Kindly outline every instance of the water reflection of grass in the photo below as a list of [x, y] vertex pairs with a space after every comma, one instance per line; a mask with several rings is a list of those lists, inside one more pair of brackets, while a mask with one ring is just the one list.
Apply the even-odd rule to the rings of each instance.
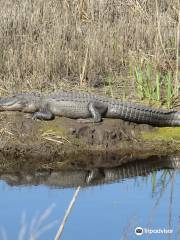
[[154, 171], [151, 176], [152, 190], [152, 196], [155, 197], [159, 196], [160, 199], [163, 193], [166, 189], [168, 185], [171, 181], [172, 177], [173, 176], [175, 172], [174, 170], [165, 169], [161, 171], [161, 173], [160, 177], [157, 177], [157, 171]]
[[174, 232], [173, 226], [173, 222], [172, 224], [173, 218], [173, 201], [174, 187], [174, 183], [176, 172], [175, 170], [165, 169], [166, 170], [162, 170], [160, 176], [157, 175], [157, 172], [152, 173], [151, 179], [152, 187], [152, 197], [156, 199], [155, 200], [154, 207], [153, 207], [151, 215], [150, 214], [149, 224], [152, 224], [154, 217], [153, 215], [154, 211], [160, 204], [164, 194], [167, 190], [168, 186], [170, 189], [169, 198], [169, 202], [167, 202], [168, 206], [165, 210], [165, 212], [168, 212], [168, 229], [173, 229], [173, 230]]
[[[163, 210], [163, 211], [167, 213], [167, 220], [164, 224], [164, 228], [167, 229], [172, 229], [173, 231], [173, 235], [169, 234], [168, 236], [167, 234], [167, 239], [174, 239], [178, 240], [180, 235], [180, 229], [179, 220], [176, 224], [174, 221], [173, 215], [174, 217], [173, 206], [174, 185], [175, 181], [176, 171], [175, 171], [171, 169], [164, 169], [164, 170], [152, 172], [150, 177], [151, 179], [151, 190], [152, 198], [155, 200], [152, 209], [150, 209], [150, 214], [143, 226], [144, 227], [151, 229], [159, 229], [159, 225], [155, 226], [156, 220], [155, 211], [161, 204], [163, 200], [163, 196], [167, 190], [168, 186], [170, 188], [168, 201], [166, 202], [168, 207]], [[132, 216], [128, 223], [125, 227], [123, 233], [121, 237], [122, 240], [127, 240], [134, 239], [133, 237], [135, 236], [134, 231], [137, 226], [140, 226], [139, 221], [140, 223], [140, 220], [138, 216]], [[148, 183], [147, 178], [143, 178], [143, 183], [147, 184]], [[148, 240], [149, 239], [151, 239], [151, 234], [148, 239], [148, 235], [146, 235]], [[159, 237], [163, 235], [158, 235], [157, 239], [161, 239]], [[173, 227], [177, 225], [177, 228]]]
[[[163, 170], [157, 174], [157, 171], [154, 171], [151, 176], [152, 196], [155, 200], [154, 209], [159, 206], [164, 192], [170, 184], [169, 206], [165, 211], [169, 211], [168, 218], [168, 228], [172, 230], [172, 218], [173, 214], [172, 210], [173, 206], [173, 199], [174, 185], [175, 171], [167, 169]], [[41, 214], [33, 219], [30, 224], [27, 223], [25, 213], [22, 218], [20, 231], [19, 233], [18, 240], [36, 240], [44, 234], [49, 230], [50, 230], [60, 222], [56, 220], [50, 223], [46, 224], [45, 223], [48, 219], [54, 208], [54, 205], [53, 205], [47, 209]], [[123, 233], [120, 239], [132, 239], [132, 234], [135, 233], [131, 230], [138, 226], [138, 219], [135, 215], [129, 220], [129, 222], [124, 229]], [[78, 193], [80, 189], [80, 186], [76, 191], [68, 208], [64, 216], [64, 218], [57, 234], [54, 239], [56, 240], [60, 239], [61, 235], [67, 219], [69, 215], [75, 201]], [[154, 220], [154, 215], [150, 220], [152, 222], [148, 224], [147, 227], [150, 227]], [[9, 239], [5, 237], [7, 235], [1, 233], [3, 240]], [[177, 232], [177, 236], [179, 236], [179, 229]], [[147, 179], [146, 177], [142, 179]], [[153, 212], [153, 209], [150, 211]]]
[[[53, 203], [51, 206], [47, 208], [44, 212], [39, 215], [35, 216], [30, 223], [27, 222], [27, 218], [25, 213], [22, 214], [22, 216], [19, 233], [17, 238], [13, 238], [15, 239], [20, 240], [37, 240], [58, 224], [59, 221], [57, 220], [52, 221], [54, 222], [44, 223], [47, 221], [51, 214], [55, 206]], [[6, 229], [1, 229], [0, 234], [0, 239], [5, 240], [9, 240], [8, 235], [5, 230]]]
[[[45, 221], [47, 221], [55, 206], [55, 204], [52, 204], [51, 206], [46, 209], [43, 213], [38, 216], [34, 217], [30, 224], [27, 223], [25, 212], [22, 217], [20, 229], [17, 240], [38, 240], [40, 237], [59, 223], [59, 220], [54, 220], [54, 221], [47, 224], [45, 224]], [[75, 202], [79, 192], [81, 188], [79, 186], [74, 193], [71, 201], [66, 211], [61, 224], [59, 227], [55, 237], [51, 239], [57, 240], [60, 240], [61, 236], [67, 220], [70, 214]], [[0, 234], [1, 239], [4, 240], [8, 240], [8, 238], [7, 234], [4, 229], [1, 229]]]

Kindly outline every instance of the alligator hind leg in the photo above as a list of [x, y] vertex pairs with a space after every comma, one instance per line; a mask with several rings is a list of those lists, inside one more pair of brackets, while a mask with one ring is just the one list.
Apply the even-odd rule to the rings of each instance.
[[41, 112], [35, 112], [32, 117], [32, 119], [37, 120], [35, 119], [44, 120], [53, 120], [54, 118], [54, 114], [53, 116], [52, 112], [48, 111], [41, 111], [43, 112], [39, 111]]
[[92, 116], [92, 118], [84, 119], [78, 119], [78, 122], [85, 123], [97, 123], [102, 121], [102, 114], [106, 112], [107, 108], [105, 105], [97, 103], [89, 103], [88, 108], [89, 111]]

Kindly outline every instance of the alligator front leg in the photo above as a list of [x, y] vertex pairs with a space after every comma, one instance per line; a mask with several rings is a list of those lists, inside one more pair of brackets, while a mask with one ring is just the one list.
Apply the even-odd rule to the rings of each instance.
[[92, 118], [84, 119], [78, 119], [78, 122], [85, 123], [97, 123], [102, 121], [102, 114], [106, 112], [107, 110], [107, 106], [103, 105], [104, 104], [94, 103], [89, 103], [88, 108], [89, 111], [92, 116]]
[[105, 174], [103, 170], [103, 169], [96, 168], [91, 170], [90, 171], [87, 176], [86, 179], [86, 183], [89, 184], [97, 180], [103, 180], [105, 178]]
[[33, 120], [39, 119], [40, 120], [53, 120], [54, 118], [54, 114], [53, 116], [52, 112], [48, 111], [38, 111], [40, 112], [35, 112], [32, 117]]

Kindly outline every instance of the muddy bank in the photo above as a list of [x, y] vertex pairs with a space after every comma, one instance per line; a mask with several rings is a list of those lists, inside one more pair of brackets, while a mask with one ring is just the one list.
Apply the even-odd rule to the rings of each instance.
[[[36, 162], [60, 162], [71, 159], [83, 160], [90, 161], [93, 156], [103, 155], [106, 151], [109, 154], [114, 154], [123, 158], [123, 156], [146, 156], [154, 154], [159, 155], [166, 155], [179, 152], [180, 128], [155, 128], [151, 126], [143, 124], [137, 124], [123, 121], [119, 119], [104, 119], [103, 123], [93, 124], [85, 124], [79, 123], [75, 120], [64, 118], [57, 118], [52, 121], [35, 121], [31, 119], [31, 115], [26, 115], [22, 113], [2, 112], [0, 116], [0, 154], [1, 164], [5, 163], [9, 159], [14, 159], [15, 162], [20, 159], [24, 162], [24, 159]], [[19, 160], [17, 164], [21, 164]]]

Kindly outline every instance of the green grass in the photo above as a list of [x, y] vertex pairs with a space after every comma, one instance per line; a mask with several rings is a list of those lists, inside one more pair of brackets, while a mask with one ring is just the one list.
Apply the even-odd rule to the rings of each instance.
[[153, 141], [180, 141], [180, 128], [178, 127], [165, 127], [161, 128], [157, 128], [156, 130], [147, 132], [143, 132], [142, 135], [143, 139], [146, 140], [152, 140], [153, 138]]
[[136, 86], [137, 95], [141, 98], [139, 99], [145, 99], [157, 101], [161, 102], [161, 101], [166, 104], [168, 108], [172, 107], [172, 105], [174, 94], [175, 88], [173, 82], [173, 77], [171, 72], [169, 71], [165, 73], [162, 73], [154, 70], [152, 64], [149, 64], [149, 63], [142, 67], [138, 66], [134, 66], [134, 70], [133, 72], [135, 80]]
[[166, 100], [168, 108], [170, 108], [172, 104], [174, 93], [174, 91], [173, 80], [171, 72], [169, 72], [165, 75], [166, 85]]
[[160, 87], [161, 89], [160, 84], [160, 75], [158, 72], [156, 75], [156, 83], [155, 96], [157, 101], [160, 101]]
[[113, 76], [110, 74], [105, 78], [104, 82], [105, 90], [106, 94], [112, 97], [114, 97], [113, 90]]
[[136, 86], [137, 94], [140, 98], [144, 98], [144, 87], [143, 74], [142, 69], [141, 71], [140, 67], [136, 66], [138, 67], [135, 67], [134, 72], [136, 82]]

